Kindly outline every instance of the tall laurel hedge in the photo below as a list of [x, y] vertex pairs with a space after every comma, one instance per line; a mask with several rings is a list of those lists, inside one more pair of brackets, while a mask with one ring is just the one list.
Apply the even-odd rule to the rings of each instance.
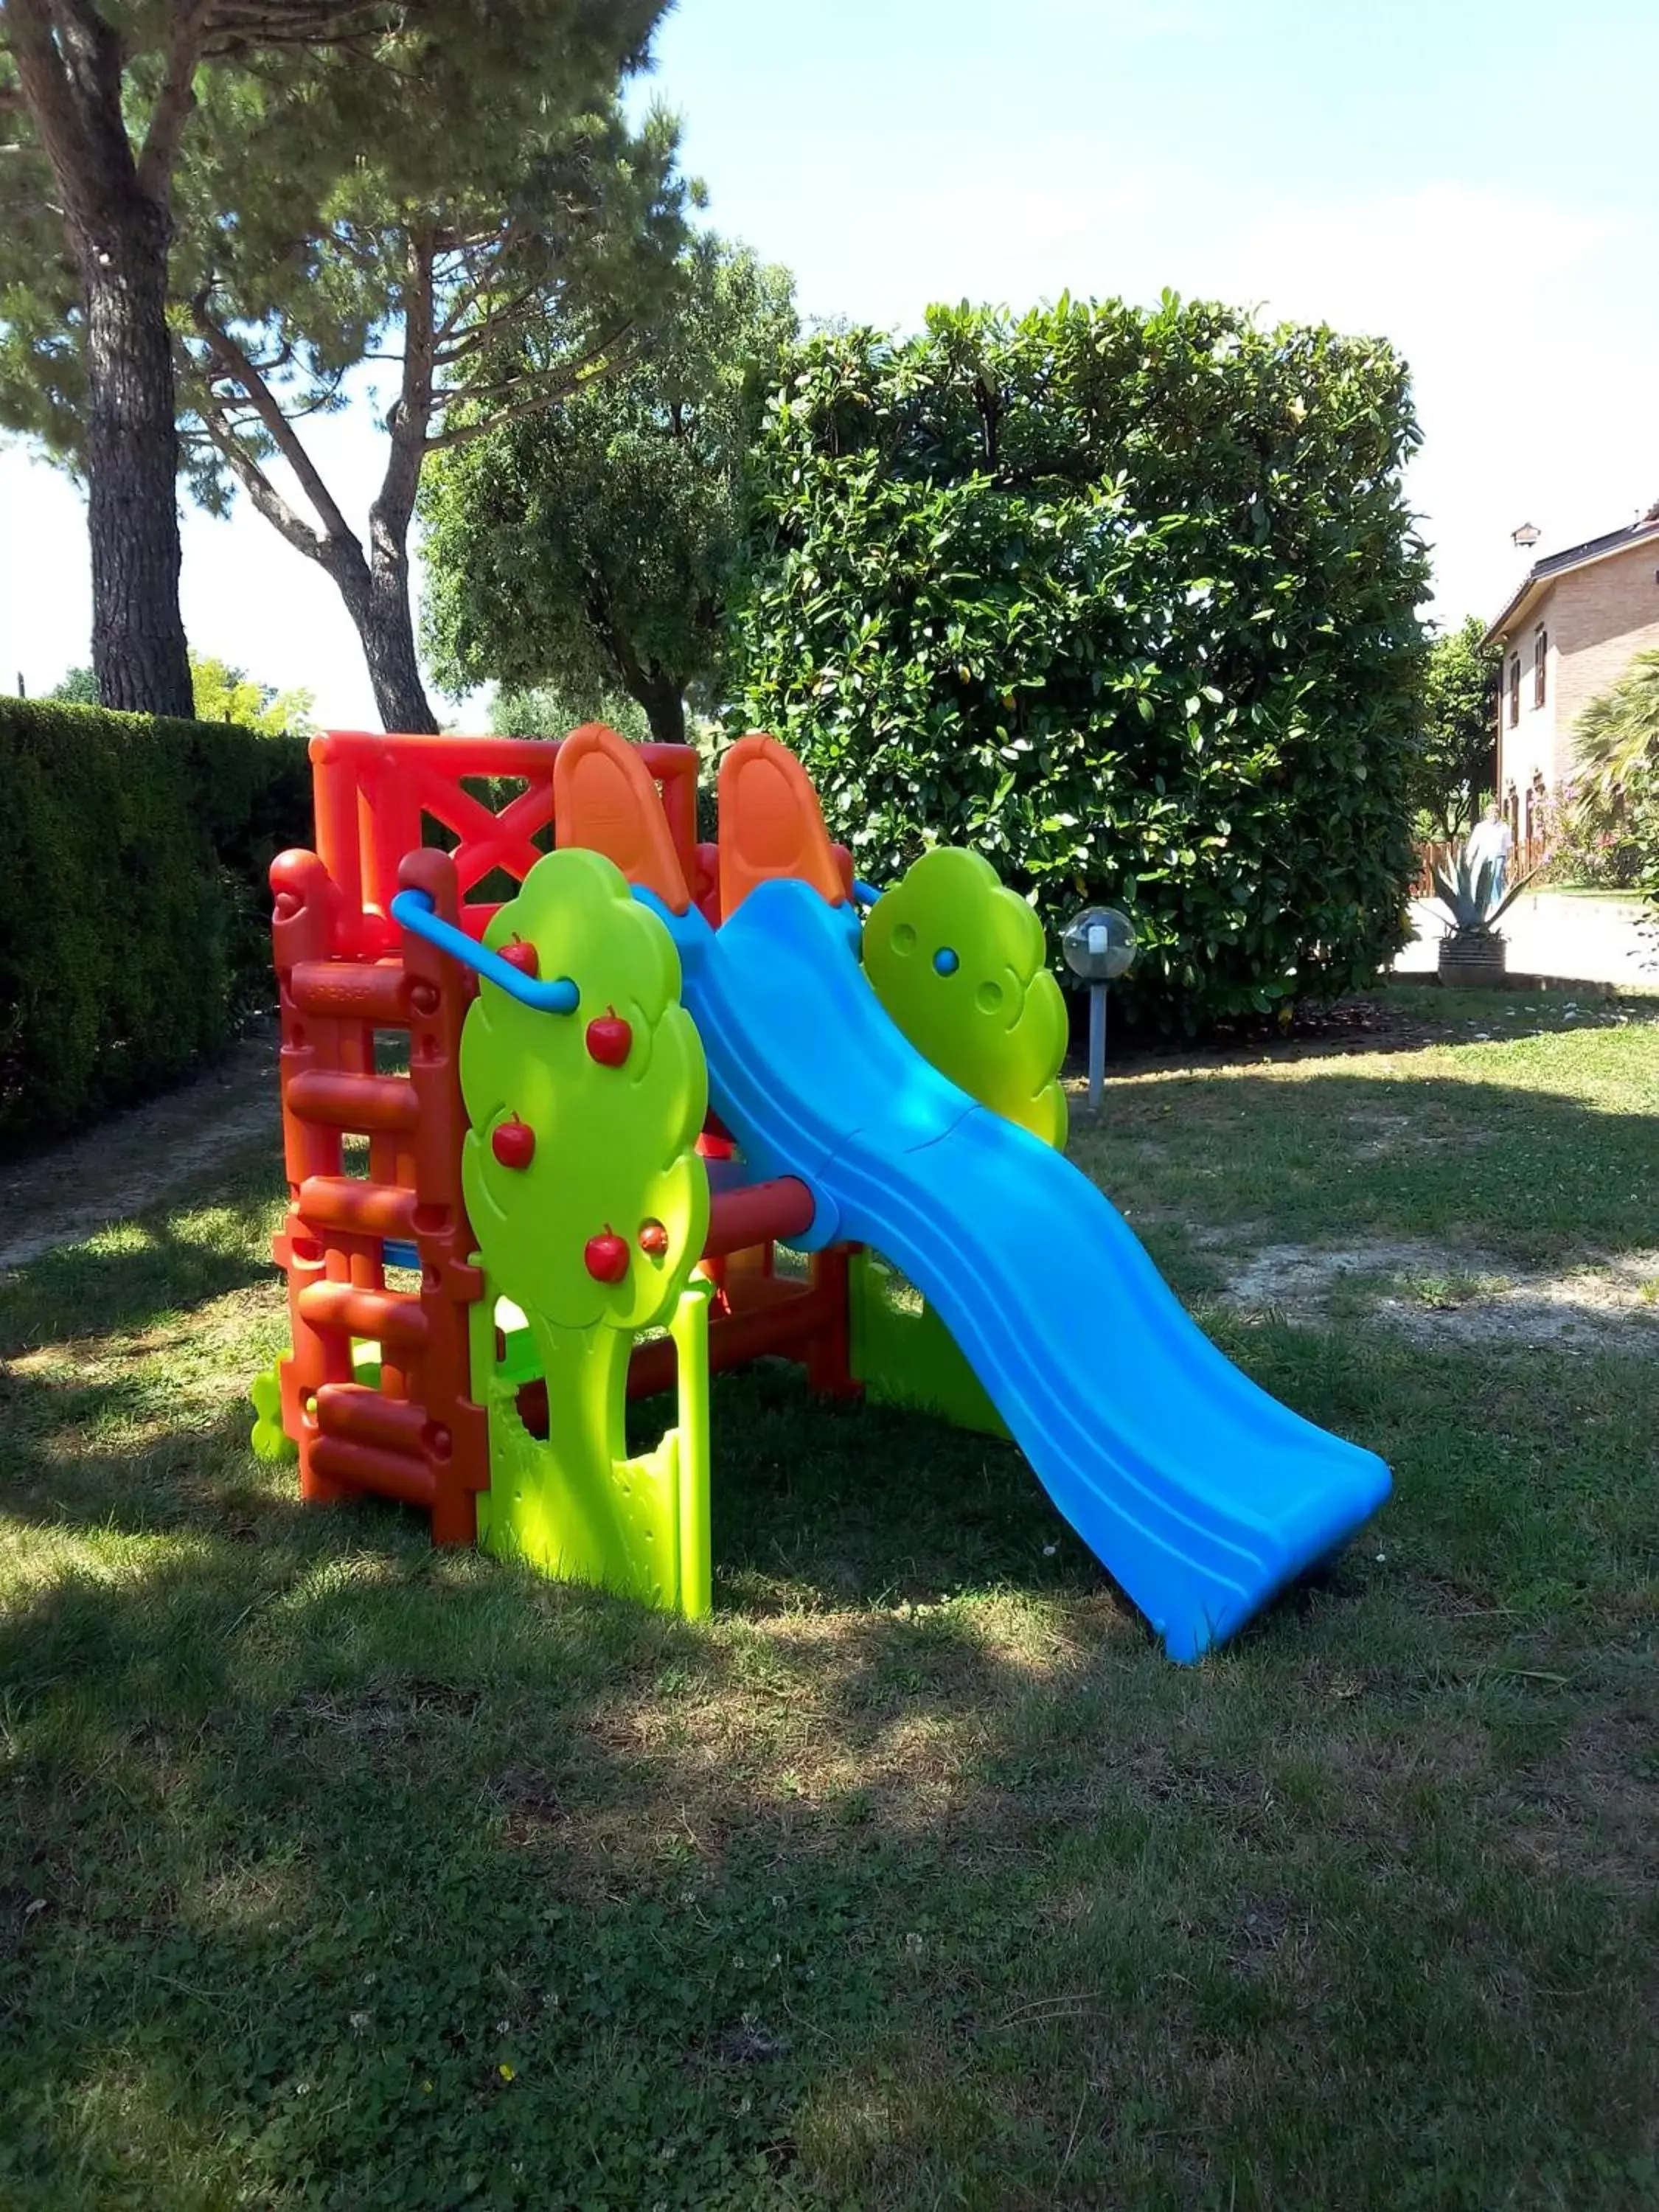
[[268, 863], [281, 845], [307, 842], [309, 811], [305, 740], [261, 736], [245, 729], [0, 698], [0, 800], [6, 830], [0, 866], [0, 1144], [51, 1134], [178, 1078], [231, 1039], [240, 1008], [259, 994], [270, 971]]
[[933, 310], [923, 336], [899, 342], [867, 329], [817, 336], [795, 351], [756, 451], [751, 572], [736, 619], [742, 721], [770, 728], [801, 750], [862, 874], [879, 880], [934, 841], [974, 844], [1033, 900], [1050, 928], [1082, 899], [1119, 902], [1134, 915], [1145, 947], [1124, 994], [1139, 1016], [1182, 1028], [1368, 981], [1400, 945], [1411, 860], [1406, 780], [1427, 568], [1401, 491], [1401, 467], [1418, 441], [1405, 367], [1384, 343], [1298, 326], [1259, 329], [1238, 312], [1168, 298], [1155, 310], [1066, 301], [1016, 320], [990, 310]]

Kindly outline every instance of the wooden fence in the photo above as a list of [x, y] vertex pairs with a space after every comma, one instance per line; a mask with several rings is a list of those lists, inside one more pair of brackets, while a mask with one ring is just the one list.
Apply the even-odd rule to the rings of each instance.
[[[1410, 894], [1414, 899], [1433, 896], [1431, 869], [1437, 866], [1452, 872], [1466, 840], [1421, 842], [1417, 847], [1418, 872]], [[1534, 834], [1531, 838], [1517, 840], [1510, 854], [1508, 879], [1510, 884], [1542, 866], [1548, 857], [1548, 842], [1543, 834]]]

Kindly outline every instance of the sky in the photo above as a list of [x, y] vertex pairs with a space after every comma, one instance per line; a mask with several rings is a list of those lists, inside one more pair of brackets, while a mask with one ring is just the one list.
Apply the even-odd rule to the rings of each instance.
[[[1650, 97], [1659, 70], [1659, 11], [1650, 0], [1589, 0], [1574, 10], [1534, 0], [682, 0], [658, 33], [656, 73], [641, 93], [681, 114], [684, 167], [708, 185], [710, 223], [793, 270], [802, 313], [910, 330], [933, 299], [1030, 305], [1062, 292], [1151, 302], [1166, 288], [1391, 339], [1411, 363], [1425, 441], [1407, 483], [1434, 559], [1436, 620], [1495, 615], [1527, 564], [1510, 532], [1533, 522], [1542, 554], [1624, 524], [1659, 496], [1659, 202], [1653, 179]], [[308, 686], [325, 725], [375, 726], [360, 647], [332, 585], [242, 505], [228, 522], [185, 513], [183, 599], [191, 643], [278, 687]], [[71, 484], [14, 445], [0, 448], [0, 689], [41, 692], [90, 653], [84, 511]], [[380, 456], [368, 398], [314, 430], [313, 453], [353, 520], [365, 520]]]

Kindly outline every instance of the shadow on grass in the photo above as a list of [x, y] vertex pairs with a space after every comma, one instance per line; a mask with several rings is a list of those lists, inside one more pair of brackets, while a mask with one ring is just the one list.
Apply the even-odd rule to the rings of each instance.
[[[1315, 1370], [1295, 1331], [1263, 1329], [1254, 1348], [1270, 1381], [1293, 1376], [1362, 1435], [1405, 1449], [1386, 1573], [1355, 1560], [1200, 1671], [1168, 1668], [1065, 1540], [1012, 1451], [895, 1415], [816, 1405], [775, 1371], [727, 1379], [718, 1392], [720, 1615], [696, 1627], [428, 1546], [415, 1520], [383, 1507], [303, 1515], [220, 1433], [196, 1437], [167, 1538], [122, 1537], [136, 1480], [163, 1498], [179, 1468], [111, 1458], [86, 1474], [80, 1548], [49, 1561], [0, 1624], [0, 2195], [22, 2208], [116, 2204], [684, 2205], [1398, 2203], [1519, 2203], [1539, 2172], [1570, 2202], [1640, 2203], [1652, 2042], [1640, 1960], [1652, 1893], [1651, 1678], [1639, 1621], [1642, 1436], [1614, 1432], [1595, 1480], [1574, 1467], [1572, 1425], [1460, 1436], [1458, 1364], [1328, 1341]], [[265, 1486], [258, 1541], [234, 1529], [238, 1488]]]
[[[25, 2212], [129, 2205], [652, 2207], [1401, 2204], [1641, 2204], [1653, 2198], [1654, 1630], [1649, 1415], [1626, 1361], [1547, 1357], [1500, 1402], [1476, 1397], [1468, 1360], [1352, 1332], [1234, 1329], [1226, 1340], [1269, 1388], [1395, 1460], [1400, 1486], [1377, 1540], [1198, 1671], [1158, 1658], [1009, 1448], [870, 1408], [817, 1406], [775, 1371], [722, 1379], [714, 1392], [717, 1615], [694, 1626], [428, 1545], [415, 1518], [375, 1505], [311, 1515], [240, 1446], [240, 1409], [173, 1406], [164, 1377], [45, 1375], [15, 1355], [47, 1339], [118, 1337], [255, 1281], [253, 1211], [180, 1238], [158, 1276], [141, 1246], [61, 1255], [4, 1292], [11, 1598], [0, 1624], [0, 2200]], [[1365, 1204], [1332, 1185], [1346, 1124], [1377, 1091], [1344, 1074], [1325, 1118], [1263, 1098], [1231, 1125], [1198, 1082], [1174, 1101], [1273, 1208], [1322, 1231]], [[1423, 1112], [1516, 1114], [1504, 1139], [1634, 1160], [1612, 1118], [1534, 1091], [1412, 1085]], [[1405, 1174], [1372, 1216], [1398, 1235], [1420, 1199]], [[1476, 1178], [1457, 1221], [1496, 1220], [1504, 1186]], [[1641, 1193], [1594, 1216], [1647, 1237]]]
[[216, 1202], [181, 1215], [155, 1212], [115, 1224], [85, 1242], [62, 1246], [0, 1276], [0, 1358], [12, 1358], [46, 1344], [138, 1331], [163, 1316], [187, 1312], [211, 1299], [274, 1280], [272, 1264], [261, 1249], [280, 1189], [262, 1166], [220, 1194]]
[[[313, 1516], [258, 1549], [210, 1534], [67, 1561], [0, 1624], [5, 1757], [0, 1851], [0, 2195], [21, 2208], [151, 2203], [688, 2206], [1281, 2203], [1517, 2203], [1541, 2170], [1577, 2202], [1614, 2203], [1639, 2180], [1652, 2029], [1643, 1987], [1637, 1655], [1600, 1700], [1492, 1672], [1492, 1629], [1416, 1621], [1385, 1593], [1185, 1673], [1155, 1659], [1116, 1609], [1085, 1591], [975, 1589], [936, 1605], [681, 1623], [460, 1555], [436, 1555], [395, 1516]], [[1419, 1663], [1407, 1686], [1369, 1663], [1411, 1646]]]

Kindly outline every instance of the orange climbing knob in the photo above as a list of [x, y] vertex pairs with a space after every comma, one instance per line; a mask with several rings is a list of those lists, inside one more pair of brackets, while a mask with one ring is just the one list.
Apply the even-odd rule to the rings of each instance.
[[771, 736], [756, 732], [744, 736], [725, 755], [719, 775], [720, 912], [726, 918], [761, 882], [786, 876], [805, 881], [831, 904], [842, 904], [847, 896], [842, 871], [824, 826], [817, 794], [805, 771], [791, 751]]
[[554, 763], [554, 830], [558, 848], [583, 847], [606, 856], [635, 887], [651, 890], [672, 914], [685, 914], [691, 901], [658, 789], [637, 748], [604, 725], [588, 723], [562, 742]]

